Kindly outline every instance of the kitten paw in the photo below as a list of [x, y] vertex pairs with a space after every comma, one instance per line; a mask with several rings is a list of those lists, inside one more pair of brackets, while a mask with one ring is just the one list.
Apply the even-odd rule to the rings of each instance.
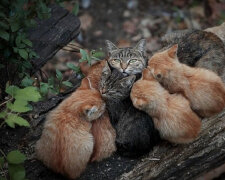
[[131, 99], [133, 100], [133, 104], [136, 108], [141, 109], [143, 109], [146, 105], [147, 104], [145, 100], [141, 98], [133, 98], [135, 99]]

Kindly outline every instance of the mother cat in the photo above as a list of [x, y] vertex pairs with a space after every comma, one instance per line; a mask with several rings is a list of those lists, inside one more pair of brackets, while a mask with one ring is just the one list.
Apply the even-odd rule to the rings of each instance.
[[100, 91], [103, 97], [106, 101], [107, 109], [109, 113], [111, 121], [116, 130], [117, 137], [116, 138], [116, 142], [117, 148], [119, 152], [126, 156], [138, 156], [143, 154], [149, 152], [156, 143], [160, 141], [159, 133], [155, 128], [151, 117], [146, 113], [135, 108], [132, 103], [129, 96], [130, 94], [130, 90], [135, 80], [135, 75], [137, 76], [136, 81], [141, 75], [141, 71], [145, 68], [147, 60], [145, 54], [145, 40], [141, 40], [134, 48], [117, 48], [114, 44], [109, 41], [106, 41], [109, 57], [108, 62], [110, 67], [106, 65], [103, 69], [102, 74], [102, 78], [100, 84]]

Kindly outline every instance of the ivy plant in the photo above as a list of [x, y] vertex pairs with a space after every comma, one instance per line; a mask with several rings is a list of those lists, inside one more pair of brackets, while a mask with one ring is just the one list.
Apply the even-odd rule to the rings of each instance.
[[[0, 150], [2, 157], [0, 154], [0, 169], [3, 173], [4, 168], [8, 167], [8, 171], [9, 179], [12, 180], [23, 180], [27, 179], [24, 177], [26, 176], [25, 169], [23, 165], [25, 160], [26, 160], [26, 156], [22, 153], [20, 151], [16, 150], [10, 152], [6, 155]], [[0, 176], [0, 180], [7, 180], [7, 176], [4, 172], [3, 175]]]
[[32, 110], [32, 106], [28, 103], [31, 102], [36, 102], [40, 100], [41, 96], [36, 87], [30, 86], [29, 86], [25, 88], [20, 88], [16, 86], [12, 85], [13, 86], [9, 86], [6, 88], [6, 92], [9, 96], [9, 99], [0, 105], [0, 106], [4, 106], [3, 110], [0, 114], [0, 119], [4, 119], [3, 120], [0, 126], [0, 127], [5, 123], [12, 128], [15, 128], [15, 125], [29, 127], [29, 123], [25, 119], [20, 116], [19, 117], [20, 113], [24, 113]]

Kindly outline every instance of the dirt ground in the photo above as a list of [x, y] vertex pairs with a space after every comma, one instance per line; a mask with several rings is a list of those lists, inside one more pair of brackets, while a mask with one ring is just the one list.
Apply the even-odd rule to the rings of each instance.
[[[131, 46], [135, 45], [140, 39], [145, 38], [147, 41], [147, 53], [150, 55], [161, 48], [160, 38], [165, 34], [176, 30], [185, 29], [205, 29], [205, 28], [221, 24], [225, 19], [225, 0], [169, 0], [165, 1], [149, 0], [106, 0], [79, 0], [80, 8], [78, 15], [81, 22], [81, 32], [77, 39], [74, 40], [75, 43], [88, 51], [101, 49], [105, 52], [105, 40], [108, 39], [120, 47]], [[46, 73], [54, 74], [56, 68], [66, 73], [64, 75], [71, 76], [65, 63], [71, 62], [76, 65], [81, 56], [78, 53], [61, 50], [56, 55], [43, 69]], [[71, 11], [74, 5], [73, 1], [65, 4], [65, 8]]]

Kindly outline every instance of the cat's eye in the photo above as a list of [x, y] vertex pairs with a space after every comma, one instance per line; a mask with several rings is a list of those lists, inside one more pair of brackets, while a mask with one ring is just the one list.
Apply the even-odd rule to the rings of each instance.
[[116, 63], [120, 63], [121, 61], [118, 59], [117, 59], [112, 60]]
[[137, 62], [137, 59], [132, 59], [128, 62], [130, 63], [134, 63]]

